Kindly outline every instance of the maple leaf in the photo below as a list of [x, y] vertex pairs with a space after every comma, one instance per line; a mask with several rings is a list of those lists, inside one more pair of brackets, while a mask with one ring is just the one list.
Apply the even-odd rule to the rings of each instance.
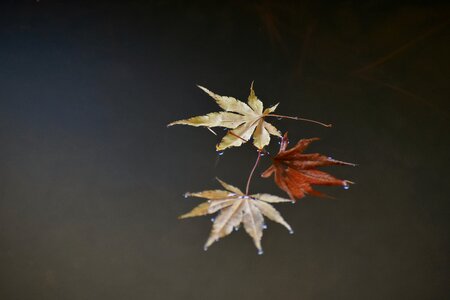
[[307, 194], [319, 196], [325, 196], [327, 195], [314, 190], [311, 185], [326, 185], [335, 186], [340, 185], [348, 189], [348, 184], [353, 182], [346, 180], [340, 180], [323, 171], [316, 170], [317, 167], [333, 165], [346, 165], [355, 166], [354, 164], [336, 160], [326, 156], [317, 153], [303, 154], [303, 151], [314, 141], [319, 140], [318, 138], [302, 139], [293, 148], [286, 150], [288, 143], [287, 132], [283, 137], [280, 144], [280, 149], [278, 153], [273, 159], [273, 164], [265, 171], [260, 175], [266, 178], [274, 174], [274, 179], [276, 184], [289, 195], [292, 200], [303, 198]]
[[233, 97], [221, 96], [216, 94], [201, 86], [197, 86], [211, 96], [224, 111], [220, 112], [214, 112], [209, 114], [171, 122], [168, 126], [179, 124], [198, 127], [203, 126], [209, 129], [212, 127], [224, 127], [230, 129], [217, 146], [215, 150], [220, 151], [230, 147], [236, 147], [241, 145], [249, 140], [253, 135], [253, 144], [260, 150], [270, 143], [270, 135], [281, 136], [281, 134], [276, 127], [264, 120], [265, 117], [274, 112], [278, 104], [264, 110], [262, 102], [257, 97], [254, 92], [252, 83], [250, 89], [250, 93], [247, 104]]
[[180, 216], [179, 219], [213, 214], [219, 211], [218, 215], [214, 220], [213, 226], [209, 237], [204, 246], [205, 251], [212, 244], [219, 239], [228, 235], [242, 223], [245, 230], [251, 237], [257, 249], [259, 254], [262, 254], [261, 239], [263, 234], [264, 224], [264, 216], [283, 225], [292, 233], [293, 232], [289, 224], [285, 221], [281, 215], [270, 203], [287, 202], [291, 202], [291, 200], [268, 194], [261, 194], [245, 195], [241, 190], [218, 179], [217, 179], [225, 190], [210, 190], [194, 193], [185, 193], [186, 197], [190, 196], [208, 199], [208, 201], [202, 203], [189, 212]]

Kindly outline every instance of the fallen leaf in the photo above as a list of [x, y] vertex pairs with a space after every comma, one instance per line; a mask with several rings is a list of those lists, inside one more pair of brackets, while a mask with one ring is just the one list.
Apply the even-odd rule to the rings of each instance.
[[253, 144], [260, 150], [270, 143], [270, 134], [281, 137], [281, 133], [271, 124], [265, 121], [264, 118], [273, 112], [276, 108], [278, 104], [264, 110], [262, 102], [257, 98], [253, 89], [253, 83], [252, 83], [247, 104], [232, 97], [222, 96], [216, 94], [201, 86], [198, 87], [211, 96], [224, 111], [210, 113], [206, 115], [194, 117], [187, 119], [172, 122], [167, 126], [178, 125], [201, 126], [209, 128], [214, 127], [224, 127], [230, 129], [220, 142], [216, 147], [216, 151], [220, 151], [230, 147], [236, 147], [241, 145], [249, 140], [253, 135]]
[[204, 247], [205, 250], [217, 240], [230, 234], [234, 229], [238, 229], [241, 223], [247, 233], [251, 236], [259, 254], [262, 254], [261, 239], [263, 234], [264, 224], [264, 216], [286, 227], [292, 233], [290, 225], [285, 221], [281, 215], [270, 203], [291, 202], [291, 200], [268, 194], [263, 194], [245, 195], [241, 190], [218, 179], [218, 180], [225, 190], [210, 190], [194, 193], [187, 193], [186, 196], [190, 196], [209, 199], [202, 203], [189, 212], [179, 217], [180, 219], [191, 217], [202, 216], [219, 212], [214, 221], [211, 233]]
[[347, 188], [351, 181], [338, 179], [323, 171], [316, 170], [317, 167], [333, 165], [347, 165], [354, 166], [354, 164], [336, 160], [326, 156], [317, 153], [307, 154], [302, 153], [313, 141], [319, 140], [318, 138], [304, 139], [300, 140], [293, 148], [286, 150], [288, 143], [287, 132], [282, 139], [280, 145], [280, 149], [277, 155], [273, 159], [273, 164], [265, 171], [260, 175], [266, 178], [274, 174], [275, 182], [279, 187], [287, 193], [292, 200], [303, 198], [307, 194], [319, 196], [326, 196], [326, 195], [314, 190], [311, 185], [324, 185], [335, 186], [340, 185]]

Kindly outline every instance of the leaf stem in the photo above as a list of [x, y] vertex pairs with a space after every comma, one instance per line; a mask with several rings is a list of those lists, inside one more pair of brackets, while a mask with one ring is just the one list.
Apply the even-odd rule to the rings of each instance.
[[217, 133], [210, 128], [211, 127], [206, 127], [207, 129], [208, 130], [212, 133], [217, 136]]
[[281, 118], [285, 118], [289, 119], [305, 121], [318, 124], [323, 126], [326, 127], [332, 127], [332, 124], [327, 124], [317, 121], [310, 119], [303, 118], [299, 117], [294, 117], [281, 115], [273, 114], [267, 114], [266, 116]]
[[261, 156], [262, 150], [258, 150], [258, 155], [254, 165], [250, 173], [247, 181], [245, 195], [248, 195], [250, 183], [253, 176], [255, 170], [260, 160]]

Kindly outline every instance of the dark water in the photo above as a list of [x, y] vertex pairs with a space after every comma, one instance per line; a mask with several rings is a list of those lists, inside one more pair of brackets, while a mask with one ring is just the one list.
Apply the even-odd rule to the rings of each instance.
[[[346, 1], [336, 5], [325, 2], [233, 1], [221, 4], [153, 1], [90, 2], [44, 1], [2, 1], [0, 15], [0, 299], [447, 299], [449, 295], [449, 151], [450, 7], [442, 2], [433, 3], [378, 1]], [[323, 139], [310, 149], [360, 165], [356, 168], [338, 167], [327, 169], [335, 175], [357, 182], [349, 191], [338, 188], [321, 189], [337, 198], [333, 200], [308, 197], [294, 205], [277, 206], [294, 229], [294, 236], [277, 224], [269, 222], [262, 241], [266, 253], [260, 257], [243, 229], [213, 245], [206, 253], [202, 249], [211, 225], [209, 217], [179, 221], [175, 218], [199, 202], [181, 197], [184, 192], [216, 188], [215, 175], [242, 188], [256, 155], [250, 146], [226, 151], [217, 162], [214, 146], [219, 139], [204, 129], [181, 127], [166, 128], [167, 122], [216, 110], [215, 104], [194, 85], [201, 84], [221, 94], [245, 99], [252, 79], [258, 96], [267, 104], [281, 103], [277, 112], [334, 123], [333, 129], [294, 121], [273, 121], [283, 131], [289, 131], [292, 139], [317, 136]], [[271, 181], [254, 178], [251, 190], [282, 194]], [[263, 160], [259, 172], [270, 163]], [[275, 142], [268, 150], [276, 152]]]

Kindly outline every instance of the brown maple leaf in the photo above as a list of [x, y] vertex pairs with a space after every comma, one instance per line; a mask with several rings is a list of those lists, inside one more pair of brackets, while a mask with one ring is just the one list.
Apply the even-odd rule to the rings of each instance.
[[301, 139], [293, 148], [286, 150], [288, 143], [287, 132], [283, 137], [280, 144], [280, 149], [278, 153], [273, 159], [273, 164], [265, 171], [260, 175], [266, 178], [274, 174], [275, 183], [283, 190], [287, 193], [292, 200], [300, 199], [308, 194], [318, 196], [326, 196], [326, 195], [313, 189], [311, 185], [316, 185], [343, 186], [347, 189], [351, 181], [338, 179], [325, 172], [317, 170], [317, 167], [333, 165], [344, 165], [355, 166], [355, 164], [339, 161], [317, 153], [303, 154], [303, 151], [314, 141], [319, 140], [319, 138]]
[[245, 230], [252, 238], [259, 254], [262, 254], [261, 240], [265, 226], [264, 221], [264, 216], [286, 227], [290, 233], [294, 233], [291, 228], [281, 215], [270, 203], [287, 202], [291, 202], [291, 200], [268, 194], [261, 194], [245, 195], [241, 190], [218, 179], [218, 180], [225, 190], [210, 190], [194, 193], [185, 193], [186, 197], [191, 196], [208, 199], [208, 201], [202, 203], [189, 212], [180, 216], [181, 219], [191, 217], [213, 214], [219, 212], [216, 218], [212, 219], [214, 223], [209, 237], [204, 247], [205, 251], [212, 244], [219, 239], [228, 235], [242, 223]]

